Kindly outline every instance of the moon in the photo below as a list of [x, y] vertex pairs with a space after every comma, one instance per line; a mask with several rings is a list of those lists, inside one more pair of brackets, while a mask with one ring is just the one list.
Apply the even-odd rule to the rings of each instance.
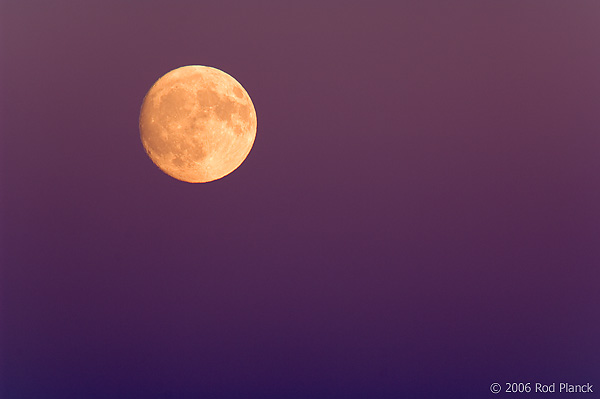
[[175, 69], [165, 74], [150, 88], [143, 101], [140, 114], [139, 125], [141, 141], [149, 157], [162, 171], [176, 179], [192, 183], [204, 183], [219, 179], [229, 174], [239, 167], [249, 154], [256, 137], [257, 120], [255, 108], [246, 90], [233, 77], [222, 71], [208, 66], [191, 65]]

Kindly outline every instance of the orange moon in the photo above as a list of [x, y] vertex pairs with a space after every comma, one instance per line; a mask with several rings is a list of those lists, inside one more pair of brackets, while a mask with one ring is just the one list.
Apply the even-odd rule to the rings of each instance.
[[251, 150], [256, 136], [257, 120], [255, 109], [247, 92], [233, 77], [222, 71], [211, 67], [194, 65], [177, 68], [169, 72], [160, 78], [150, 89], [145, 97], [141, 108], [139, 124], [141, 141], [149, 157], [165, 173], [179, 180], [192, 183], [202, 183], [217, 180], [229, 174], [241, 165]]

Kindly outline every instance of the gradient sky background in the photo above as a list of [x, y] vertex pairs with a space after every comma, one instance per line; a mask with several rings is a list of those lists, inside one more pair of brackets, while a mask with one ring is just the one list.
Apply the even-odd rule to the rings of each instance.
[[[590, 382], [600, 391], [600, 6], [599, 0], [409, 1], [33, 1], [1, 0], [0, 9], [1, 381], [1, 399], [174, 398], [462, 398], [509, 397], [489, 393], [491, 382]], [[192, 64], [214, 66], [234, 76], [249, 92], [259, 116], [257, 138], [250, 156], [235, 173], [210, 184], [185, 184], [162, 173], [147, 157], [139, 139], [138, 118], [142, 99], [153, 83], [171, 69]]]

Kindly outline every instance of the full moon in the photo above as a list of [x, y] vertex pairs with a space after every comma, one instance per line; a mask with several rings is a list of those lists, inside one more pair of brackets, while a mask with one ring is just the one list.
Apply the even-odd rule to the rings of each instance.
[[229, 174], [241, 165], [251, 150], [256, 136], [257, 118], [253, 104], [246, 90], [230, 75], [212, 67], [193, 65], [178, 68], [169, 72], [163, 76], [150, 88], [143, 101], [140, 114], [139, 124], [141, 140], [149, 157], [162, 171], [176, 179], [192, 183], [202, 183], [217, 180]]

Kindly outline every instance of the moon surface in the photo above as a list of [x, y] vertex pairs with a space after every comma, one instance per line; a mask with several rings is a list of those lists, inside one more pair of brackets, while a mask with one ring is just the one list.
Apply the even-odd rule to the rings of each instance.
[[141, 140], [147, 153], [152, 160], [162, 171], [176, 179], [192, 183], [202, 183], [217, 180], [229, 174], [241, 165], [251, 150], [256, 136], [257, 120], [255, 109], [247, 92], [233, 77], [222, 71], [211, 67], [194, 65], [177, 68], [169, 72], [160, 78], [150, 89], [143, 100], [139, 123]]

